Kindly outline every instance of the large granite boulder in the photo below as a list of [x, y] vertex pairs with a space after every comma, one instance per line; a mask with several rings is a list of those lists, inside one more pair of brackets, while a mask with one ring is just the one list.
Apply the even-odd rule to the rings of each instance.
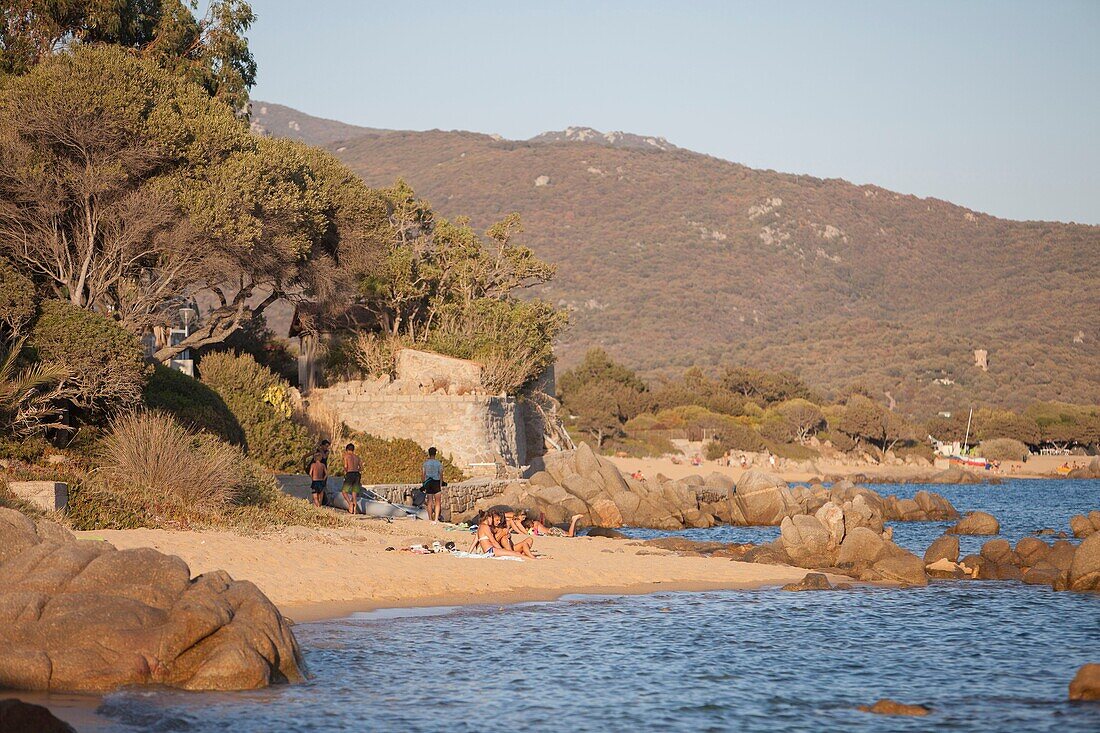
[[957, 563], [959, 559], [960, 545], [958, 537], [951, 535], [943, 535], [933, 541], [924, 554], [924, 561], [926, 565], [930, 565], [940, 560], [945, 559], [953, 563]]
[[784, 518], [800, 513], [800, 506], [785, 481], [776, 475], [756, 470], [747, 470], [737, 482], [732, 500], [737, 506], [739, 519], [746, 525], [763, 525], [772, 526], [779, 525]]
[[1069, 686], [1069, 699], [1079, 701], [1100, 701], [1100, 664], [1092, 663], [1081, 666]]
[[969, 512], [969, 513], [948, 530], [949, 534], [968, 535], [998, 535], [1000, 528], [998, 520], [990, 514], [981, 511]]
[[1100, 533], [1094, 533], [1083, 540], [1074, 553], [1068, 576], [1068, 589], [1076, 591], [1089, 591], [1100, 590]]
[[780, 529], [780, 541], [786, 553], [795, 564], [805, 567], [826, 567], [835, 564], [837, 546], [833, 541], [829, 530], [817, 517], [800, 514], [793, 517], [783, 517]]
[[1030, 568], [1050, 557], [1052, 547], [1036, 537], [1025, 537], [1018, 541], [1015, 549], [1015, 553], [1018, 558], [1021, 565]]
[[235, 581], [221, 570], [194, 578], [182, 559], [149, 549], [117, 550], [107, 542], [79, 541], [54, 523], [36, 525], [9, 509], [0, 510], [0, 688], [63, 691], [106, 691], [126, 685], [157, 684], [196, 690], [252, 689], [279, 682], [304, 680], [302, 657], [288, 623], [270, 601], [251, 582]]
[[1093, 510], [1087, 515], [1074, 515], [1069, 521], [1070, 528], [1075, 537], [1083, 539], [1097, 532], [1100, 532], [1100, 511]]

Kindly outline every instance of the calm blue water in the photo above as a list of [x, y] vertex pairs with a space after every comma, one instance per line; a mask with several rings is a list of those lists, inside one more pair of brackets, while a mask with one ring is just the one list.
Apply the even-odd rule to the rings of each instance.
[[[295, 630], [315, 679], [306, 684], [247, 693], [121, 692], [106, 697], [100, 710], [118, 731], [484, 731], [817, 731], [1098, 731], [1100, 705], [1066, 703], [1067, 684], [1081, 663], [1100, 660], [1100, 595], [1061, 593], [1011, 582], [942, 582], [920, 589], [857, 589], [847, 592], [794, 594], [770, 590], [573, 599], [551, 603], [435, 610], [414, 615], [368, 614], [339, 621], [298, 625]], [[1070, 515], [1100, 506], [1100, 482], [1027, 481], [992, 487], [934, 487], [961, 509], [986, 509], [1000, 518], [1005, 536], [1014, 540], [1041, 526], [1064, 529]], [[928, 718], [888, 718], [857, 712], [855, 706], [885, 696], [934, 708]], [[922, 551], [943, 525], [899, 525], [895, 536], [909, 548]], [[716, 529], [681, 533], [703, 539], [756, 540], [771, 538], [759, 530]], [[897, 485], [885, 491], [909, 496], [921, 487]]]

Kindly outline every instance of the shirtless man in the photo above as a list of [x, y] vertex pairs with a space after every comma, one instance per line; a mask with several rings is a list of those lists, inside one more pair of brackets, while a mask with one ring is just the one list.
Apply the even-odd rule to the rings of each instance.
[[311, 494], [313, 503], [318, 507], [322, 506], [322, 500], [326, 487], [328, 474], [326, 465], [323, 458], [320, 453], [316, 453], [313, 458], [309, 468], [309, 475], [311, 479]]
[[355, 452], [355, 447], [354, 443], [348, 443], [343, 454], [344, 479], [341, 492], [347, 504], [349, 514], [357, 514], [357, 502], [359, 493], [362, 489], [361, 480], [362, 460]]

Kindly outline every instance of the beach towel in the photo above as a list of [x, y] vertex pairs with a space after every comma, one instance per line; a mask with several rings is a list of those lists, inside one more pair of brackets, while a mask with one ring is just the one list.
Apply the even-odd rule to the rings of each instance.
[[488, 554], [476, 553], [455, 550], [448, 553], [452, 556], [469, 559], [490, 559], [516, 561], [523, 562], [523, 558], [515, 557], [500, 557]]

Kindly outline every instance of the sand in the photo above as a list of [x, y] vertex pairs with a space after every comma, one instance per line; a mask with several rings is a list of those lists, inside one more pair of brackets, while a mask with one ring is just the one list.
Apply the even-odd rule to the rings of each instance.
[[84, 540], [107, 540], [120, 549], [150, 547], [184, 558], [195, 575], [222, 568], [235, 578], [254, 582], [289, 617], [297, 621], [344, 617], [352, 612], [395, 607], [509, 603], [553, 599], [568, 594], [636, 594], [662, 591], [732, 589], [773, 586], [803, 579], [806, 569], [735, 562], [727, 559], [681, 556], [633, 541], [593, 537], [566, 538], [536, 537], [536, 550], [547, 557], [521, 562], [496, 559], [464, 559], [443, 554], [419, 555], [394, 549], [436, 540], [454, 540], [460, 549], [469, 549], [473, 535], [414, 520], [399, 520], [389, 524], [377, 519], [362, 519], [353, 527], [333, 529], [296, 528], [254, 536], [208, 531], [124, 530], [75, 533]]

